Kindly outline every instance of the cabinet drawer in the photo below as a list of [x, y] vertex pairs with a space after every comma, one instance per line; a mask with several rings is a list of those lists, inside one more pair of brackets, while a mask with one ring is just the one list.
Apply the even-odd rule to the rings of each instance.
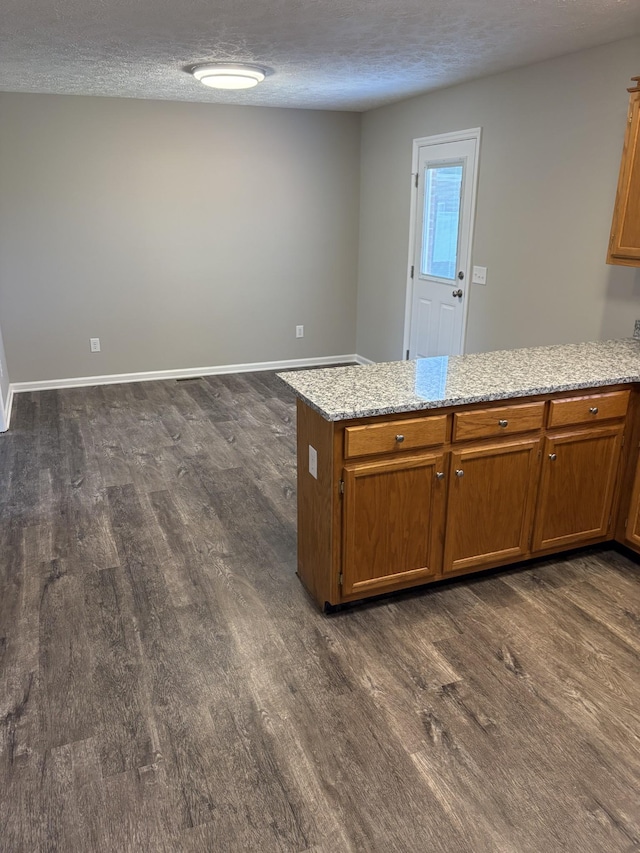
[[393, 451], [414, 449], [443, 444], [446, 439], [446, 414], [428, 417], [349, 427], [345, 428], [344, 455], [346, 459], [363, 456], [393, 452]]
[[487, 438], [541, 429], [543, 425], [544, 407], [546, 403], [542, 401], [528, 404], [518, 404], [487, 409], [467, 411], [454, 414], [453, 441], [459, 441], [474, 439]]
[[630, 391], [617, 391], [608, 393], [552, 400], [550, 404], [548, 427], [556, 427], [596, 422], [604, 420], [624, 418], [627, 411]]

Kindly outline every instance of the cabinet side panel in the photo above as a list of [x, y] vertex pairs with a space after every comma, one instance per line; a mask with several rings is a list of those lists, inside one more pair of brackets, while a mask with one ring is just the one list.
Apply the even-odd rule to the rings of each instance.
[[630, 545], [637, 551], [640, 547], [640, 467], [636, 472], [636, 476], [631, 499], [625, 531], [625, 544]]
[[640, 92], [631, 95], [628, 121], [624, 143], [607, 260], [607, 263], [640, 266], [640, 128]]
[[627, 535], [627, 521], [631, 521], [632, 514], [637, 511], [640, 494], [640, 482], [635, 488], [636, 472], [639, 464], [640, 430], [640, 392], [635, 388], [631, 395], [624, 436], [624, 445], [621, 463], [621, 472], [619, 488], [619, 498], [616, 508], [616, 515], [615, 538], [618, 542], [629, 544], [627, 540], [631, 539], [637, 549], [640, 545], [640, 539], [636, 542], [634, 538]]
[[[333, 461], [333, 424], [327, 421], [299, 399], [297, 405], [297, 448], [298, 530], [298, 574], [305, 587], [322, 608], [327, 601], [334, 603], [331, 599], [332, 535]], [[317, 456], [317, 479], [310, 470], [310, 446]]]
[[622, 251], [625, 255], [640, 258], [640, 117], [640, 95], [635, 97], [632, 107], [632, 116], [630, 126], [629, 150], [625, 153], [628, 160], [628, 174], [625, 189], [625, 202], [618, 243], [620, 247], [614, 247], [614, 251]]

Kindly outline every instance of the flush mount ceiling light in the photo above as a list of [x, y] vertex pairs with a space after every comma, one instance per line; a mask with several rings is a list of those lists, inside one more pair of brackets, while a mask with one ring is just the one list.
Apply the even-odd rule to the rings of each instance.
[[254, 87], [265, 78], [265, 72], [260, 68], [254, 66], [224, 63], [216, 64], [199, 65], [193, 68], [191, 72], [195, 78], [207, 86], [220, 89], [242, 89]]

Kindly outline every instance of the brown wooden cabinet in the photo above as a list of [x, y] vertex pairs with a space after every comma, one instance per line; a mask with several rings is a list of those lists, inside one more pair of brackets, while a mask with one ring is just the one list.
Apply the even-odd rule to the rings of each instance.
[[628, 90], [631, 95], [614, 211], [607, 259], [607, 263], [634, 266], [640, 266], [640, 92], [639, 77], [635, 77], [636, 86]]
[[451, 453], [443, 572], [447, 574], [471, 570], [505, 561], [514, 561], [525, 557], [529, 549], [537, 472], [540, 440], [535, 438], [456, 450]]
[[342, 590], [345, 595], [366, 595], [382, 591], [397, 583], [418, 584], [438, 574], [441, 558], [445, 487], [444, 476], [444, 455], [440, 453], [345, 465], [343, 473], [343, 555]]
[[[640, 472], [630, 500], [631, 477], [620, 478], [623, 436], [635, 421], [640, 405], [628, 389], [617, 386], [565, 395], [553, 394], [499, 404], [467, 405], [432, 411], [331, 422], [298, 400], [298, 575], [321, 608], [529, 558], [584, 544], [612, 540], [621, 482], [625, 482], [621, 513], [630, 511], [625, 541], [640, 551]], [[636, 465], [640, 425], [632, 449], [625, 449], [625, 466]]]
[[544, 443], [542, 473], [533, 541], [533, 551], [571, 546], [608, 536], [612, 523], [611, 515], [623, 430], [623, 424], [547, 436]]
[[628, 542], [638, 548], [640, 548], [640, 460], [636, 469], [634, 482], [625, 527], [625, 537]]

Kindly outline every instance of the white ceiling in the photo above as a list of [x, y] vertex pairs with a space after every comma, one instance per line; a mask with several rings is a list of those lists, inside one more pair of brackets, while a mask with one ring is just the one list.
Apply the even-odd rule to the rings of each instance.
[[[9, 0], [0, 0], [0, 91], [80, 94], [254, 105], [363, 110], [412, 95], [640, 33], [640, 0], [269, 0]], [[196, 82], [184, 69], [192, 64], [215, 60], [245, 61], [269, 67], [274, 72], [255, 89], [238, 93], [219, 93]]]

